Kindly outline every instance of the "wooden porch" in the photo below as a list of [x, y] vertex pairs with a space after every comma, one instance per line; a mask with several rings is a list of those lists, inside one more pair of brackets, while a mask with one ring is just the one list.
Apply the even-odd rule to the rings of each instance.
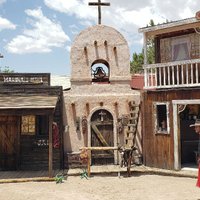
[[[0, 180], [3, 179], [19, 179], [30, 178], [34, 178], [49, 177], [49, 171], [47, 170], [42, 170], [38, 171], [0, 171]], [[52, 173], [53, 177], [60, 173], [63, 173], [63, 170], [53, 170]]]
[[156, 89], [175, 88], [192, 87], [196, 87], [200, 86], [200, 59], [193, 59], [191, 60], [177, 61], [173, 62], [163, 63], [152, 64], [148, 65], [144, 65], [145, 83], [144, 89]]
[[[54, 178], [50, 178], [48, 177], [49, 173], [47, 170], [42, 170], [40, 171], [0, 171], [0, 184], [3, 183], [23, 182], [36, 181], [52, 181], [55, 179]], [[196, 178], [197, 176], [197, 168], [189, 167], [191, 168], [183, 168], [179, 171], [170, 170], [154, 168], [145, 166], [143, 165], [139, 165], [141, 166], [132, 166], [131, 168], [132, 176], [134, 176], [139, 173], [142, 174], [155, 174], [171, 176], [186, 177]], [[101, 174], [107, 175], [126, 176], [127, 171], [126, 167], [121, 168], [119, 165], [106, 165], [102, 166], [91, 166], [91, 171], [92, 175], [96, 175]], [[75, 169], [55, 170], [54, 169], [52, 173], [54, 177], [58, 174], [64, 174], [65, 178], [67, 178], [67, 176], [71, 176], [73, 175], [78, 176], [82, 173], [82, 169], [81, 168], [77, 168]]]

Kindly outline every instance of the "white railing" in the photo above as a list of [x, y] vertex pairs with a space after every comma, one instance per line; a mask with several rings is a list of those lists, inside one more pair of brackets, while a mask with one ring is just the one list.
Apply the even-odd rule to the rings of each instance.
[[164, 63], [145, 65], [143, 66], [144, 70], [144, 77], [145, 84], [144, 88], [147, 89], [165, 88], [190, 87], [196, 87], [200, 86], [200, 59], [192, 59], [194, 60], [189, 60], [179, 61]]

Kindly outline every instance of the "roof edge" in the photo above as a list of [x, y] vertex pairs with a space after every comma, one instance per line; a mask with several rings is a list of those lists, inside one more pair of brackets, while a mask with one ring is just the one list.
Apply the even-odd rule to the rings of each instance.
[[194, 17], [191, 18], [183, 19], [182, 20], [174, 21], [166, 23], [160, 24], [153, 26], [143, 27], [138, 29], [138, 32], [141, 33], [151, 32], [156, 31], [162, 29], [166, 29], [168, 28], [180, 26], [189, 24], [194, 23], [200, 22], [200, 20], [198, 20]]

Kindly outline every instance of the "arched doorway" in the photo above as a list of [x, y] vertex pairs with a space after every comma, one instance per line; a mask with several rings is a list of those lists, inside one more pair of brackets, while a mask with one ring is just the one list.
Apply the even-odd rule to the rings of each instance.
[[[114, 140], [113, 121], [113, 117], [111, 113], [104, 109], [100, 109], [93, 113], [93, 114], [91, 118], [91, 146], [94, 147], [104, 147], [108, 146], [113, 147], [114, 145]], [[108, 150], [110, 151], [92, 151], [91, 158], [91, 163], [94, 165], [99, 165], [97, 164], [103, 165], [110, 164], [114, 164], [114, 151], [112, 150]]]

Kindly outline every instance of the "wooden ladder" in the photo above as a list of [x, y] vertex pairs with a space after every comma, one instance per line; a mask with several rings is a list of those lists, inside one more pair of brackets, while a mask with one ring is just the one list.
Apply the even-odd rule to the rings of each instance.
[[135, 146], [136, 136], [138, 122], [139, 116], [139, 105], [134, 103], [136, 102], [135, 101], [131, 101], [129, 104], [130, 111], [130, 115], [128, 121], [127, 127], [125, 131], [124, 143], [124, 147], [127, 149], [130, 149]]

